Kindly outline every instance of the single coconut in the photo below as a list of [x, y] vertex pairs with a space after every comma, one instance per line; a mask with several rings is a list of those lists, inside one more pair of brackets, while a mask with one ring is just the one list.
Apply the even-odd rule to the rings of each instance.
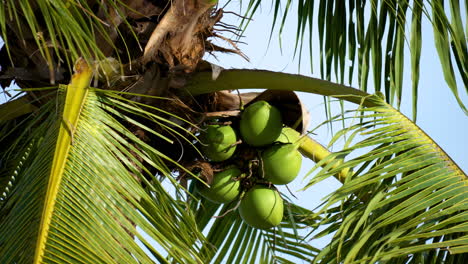
[[283, 200], [277, 191], [261, 185], [256, 185], [247, 191], [239, 206], [239, 213], [243, 220], [252, 227], [263, 229], [267, 229], [279, 225], [283, 217]]
[[240, 182], [237, 178], [241, 175], [241, 171], [236, 167], [231, 167], [221, 172], [214, 174], [212, 183], [209, 187], [200, 182], [197, 182], [196, 186], [199, 193], [204, 197], [213, 202], [218, 203], [227, 203], [232, 201], [239, 196], [240, 192]]
[[258, 101], [248, 106], [242, 113], [240, 121], [240, 132], [243, 139], [246, 143], [252, 146], [264, 146], [273, 143], [277, 139], [281, 132], [282, 128], [282, 123], [281, 114], [279, 110], [265, 101]]
[[259, 167], [260, 173], [264, 179], [274, 184], [282, 185], [287, 184], [294, 180], [297, 176], [300, 170], [302, 161], [302, 156], [297, 149], [297, 144], [278, 144], [270, 147], [261, 153], [261, 166]]
[[233, 154], [236, 148], [235, 144], [237, 140], [235, 131], [231, 126], [211, 125], [207, 125], [201, 133], [199, 137], [202, 144], [202, 150], [206, 157], [215, 162], [222, 161], [229, 159]]

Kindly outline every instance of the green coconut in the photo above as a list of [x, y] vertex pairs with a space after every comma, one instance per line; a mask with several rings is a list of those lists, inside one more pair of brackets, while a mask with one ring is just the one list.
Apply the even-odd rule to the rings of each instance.
[[213, 202], [218, 203], [227, 203], [232, 201], [238, 197], [240, 193], [240, 181], [235, 179], [241, 175], [241, 171], [236, 167], [231, 167], [221, 172], [214, 174], [213, 181], [209, 188], [201, 182], [197, 182], [196, 186], [199, 193], [204, 197]]
[[252, 146], [264, 146], [273, 143], [277, 139], [281, 132], [282, 128], [282, 120], [280, 111], [275, 107], [264, 101], [258, 101], [248, 106], [242, 113], [240, 121], [240, 132], [243, 139], [246, 143]]
[[212, 125], [208, 125], [202, 131], [199, 137], [202, 144], [201, 148], [206, 157], [212, 161], [218, 162], [219, 161], [223, 161], [229, 159], [233, 154], [236, 148], [235, 144], [237, 140], [236, 134], [234, 130], [231, 126]]
[[279, 225], [283, 217], [283, 200], [277, 191], [261, 185], [256, 185], [247, 191], [239, 206], [239, 214], [246, 223], [253, 227], [261, 229], [267, 229]]
[[294, 180], [297, 176], [300, 170], [302, 161], [302, 156], [298, 150], [296, 144], [278, 144], [270, 147], [262, 152], [261, 156], [262, 166], [260, 166], [260, 175], [262, 175], [264, 179], [274, 184], [282, 185], [287, 184]]

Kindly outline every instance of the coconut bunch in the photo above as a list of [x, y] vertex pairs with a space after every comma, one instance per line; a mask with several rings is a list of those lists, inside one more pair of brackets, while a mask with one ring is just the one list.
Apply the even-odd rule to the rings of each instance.
[[202, 152], [216, 170], [213, 177], [205, 182], [200, 181], [196, 182], [196, 188], [203, 197], [215, 203], [226, 203], [237, 202], [239, 214], [246, 223], [256, 228], [265, 229], [275, 227], [281, 223], [283, 216], [283, 200], [275, 185], [284, 185], [293, 181], [298, 175], [302, 161], [302, 156], [298, 150], [301, 142], [300, 133], [293, 129], [284, 125], [280, 110], [265, 100], [258, 100], [251, 103], [242, 111], [240, 115], [226, 120], [218, 119], [211, 123], [207, 124], [200, 130], [199, 139]]

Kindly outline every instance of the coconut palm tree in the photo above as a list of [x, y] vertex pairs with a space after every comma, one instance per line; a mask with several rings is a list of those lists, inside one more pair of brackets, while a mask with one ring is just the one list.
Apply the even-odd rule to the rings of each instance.
[[[300, 261], [323, 263], [466, 263], [468, 259], [468, 181], [466, 175], [437, 144], [412, 121], [397, 110], [402, 94], [404, 46], [409, 44], [413, 95], [413, 121], [417, 113], [418, 86], [422, 20], [427, 18], [433, 27], [436, 47], [448, 88], [466, 113], [465, 103], [458, 95], [460, 87], [468, 88], [467, 26], [463, 24], [463, 5], [456, 0], [372, 1], [273, 1], [273, 24], [265, 30], [282, 29], [291, 4], [298, 4], [296, 49], [298, 57], [309, 42], [306, 38], [314, 25], [319, 25], [319, 38], [320, 50], [312, 53], [321, 58], [321, 79], [262, 70], [225, 69], [202, 60], [206, 53], [232, 53], [244, 56], [237, 45], [239, 38], [226, 38], [225, 31], [240, 35], [262, 2], [250, 0], [241, 26], [223, 23], [223, 16], [235, 3], [221, 9], [216, 0], [155, 1], [151, 0], [55, 1], [4, 0], [0, 6], [0, 35], [5, 44], [0, 51], [0, 84], [6, 88], [12, 80], [22, 89], [16, 94], [4, 89], [9, 100], [0, 107], [0, 263], [296, 263]], [[253, 148], [239, 141], [234, 156], [226, 161], [209, 162], [200, 151], [204, 145], [196, 137], [210, 124], [232, 125], [236, 129], [243, 109], [257, 100], [265, 100], [280, 109], [283, 123], [295, 129], [296, 144], [303, 156], [316, 161], [304, 189], [330, 177], [336, 177], [343, 184], [317, 209], [296, 205], [284, 192], [284, 211], [281, 223], [275, 228], [257, 229], [246, 223], [237, 212], [241, 197], [229, 203], [214, 203], [199, 194], [196, 186], [210, 185], [215, 173], [234, 163], [245, 172], [240, 179], [243, 191], [264, 180], [257, 177], [259, 148]], [[330, 147], [338, 142], [340, 150], [332, 152], [315, 141], [307, 132], [306, 115], [293, 91], [309, 92], [354, 103], [354, 108], [344, 109], [340, 115], [326, 117], [326, 124], [337, 122], [345, 126], [335, 132]], [[326, 235], [334, 237], [324, 249], [314, 248], [310, 241]], [[238, 93], [229, 91], [246, 88], [268, 88], [264, 93]], [[352, 81], [354, 68], [358, 68], [359, 90], [343, 84]], [[369, 75], [373, 77], [374, 94], [370, 94]], [[216, 45], [212, 39], [226, 40], [226, 46]], [[344, 68], [349, 59], [352, 63], [350, 71]], [[457, 84], [455, 76], [461, 76], [462, 84]]]

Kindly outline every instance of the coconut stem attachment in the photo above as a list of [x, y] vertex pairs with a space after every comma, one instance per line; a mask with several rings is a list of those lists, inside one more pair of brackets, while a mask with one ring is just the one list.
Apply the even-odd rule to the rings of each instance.
[[[294, 148], [299, 150], [302, 154], [304, 156], [312, 160], [317, 163], [323, 160], [331, 154], [331, 152], [319, 143], [306, 135], [300, 135], [300, 133], [292, 129], [288, 129], [287, 131], [289, 138], [293, 140], [292, 144], [294, 145]], [[349, 172], [349, 167], [341, 170], [341, 172], [334, 176], [343, 183], [346, 177]], [[329, 160], [331, 161], [324, 162], [323, 167], [324, 167], [331, 163], [334, 160]], [[341, 164], [341, 162], [337, 162], [331, 166], [335, 168]]]
[[[332, 153], [319, 143], [311, 138], [306, 136], [299, 142], [301, 142], [299, 150], [305, 156], [317, 163], [322, 160]], [[335, 176], [340, 182], [344, 183], [346, 177], [350, 170], [349, 168], [344, 168]], [[331, 166], [334, 168], [336, 168], [343, 162], [338, 162]], [[324, 163], [323, 166], [324, 167], [334, 160], [329, 161]]]

